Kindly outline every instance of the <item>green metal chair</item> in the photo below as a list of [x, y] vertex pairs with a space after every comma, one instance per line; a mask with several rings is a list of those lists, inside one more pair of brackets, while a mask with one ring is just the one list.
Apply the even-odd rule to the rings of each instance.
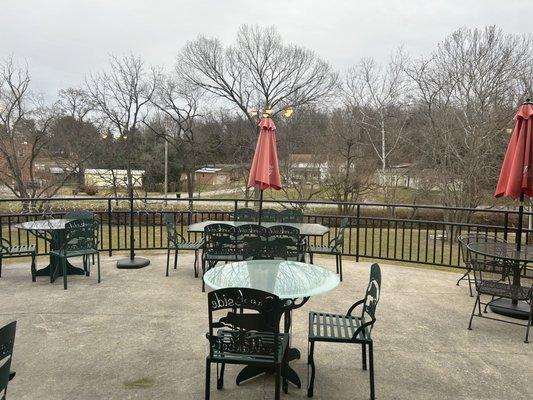
[[[277, 210], [273, 209], [262, 209], [261, 212], [261, 221], [264, 222], [279, 222], [279, 217], [280, 213]], [[258, 217], [259, 219], [259, 214]]]
[[233, 214], [233, 217], [235, 221], [244, 221], [255, 222], [257, 219], [257, 213], [255, 210], [248, 208], [241, 208], [236, 210], [235, 210]]
[[[242, 256], [240, 251], [237, 246], [236, 235], [236, 229], [232, 225], [220, 223], [207, 225], [204, 230], [204, 238], [205, 242], [202, 253], [202, 273], [204, 276], [206, 271], [212, 268], [219, 262], [230, 262], [239, 260]], [[205, 291], [205, 283], [202, 278], [202, 291]]]
[[302, 211], [298, 209], [285, 209], [279, 213], [279, 218], [280, 222], [289, 223], [303, 223], [304, 217], [304, 215]]
[[13, 352], [16, 330], [16, 321], [14, 321], [0, 328], [0, 399], [5, 400], [6, 398], [8, 384], [15, 376], [15, 372], [10, 371], [13, 356]]
[[285, 246], [287, 250], [287, 259], [295, 261], [304, 261], [305, 251], [304, 242], [300, 234], [300, 230], [294, 227], [285, 225], [275, 225], [269, 228], [270, 236], [270, 240], [275, 240]]
[[25, 257], [31, 256], [31, 269], [32, 281], [35, 282], [36, 280], [36, 257], [37, 253], [35, 244], [19, 245], [12, 245], [8, 240], [4, 238], [0, 238], [0, 278], [2, 275], [2, 269], [3, 259]]
[[[78, 220], [83, 219], [90, 220], [95, 219], [95, 215], [92, 211], [84, 210], [74, 210], [76, 211], [71, 211], [65, 214], [65, 219], [70, 220]], [[94, 254], [90, 257], [92, 257], [92, 263], [94, 266], [95, 262], [95, 259]], [[85, 266], [85, 261], [84, 264]]]
[[166, 272], [166, 276], [169, 276], [170, 255], [173, 249], [175, 253], [174, 260], [174, 269], [177, 269], [178, 261], [178, 255], [180, 250], [187, 250], [194, 251], [195, 258], [194, 261], [194, 273], [195, 277], [198, 277], [198, 269], [199, 251], [204, 247], [204, 240], [196, 241], [189, 241], [182, 235], [178, 232], [173, 213], [165, 213], [163, 216], [167, 233], [167, 253]]
[[282, 301], [275, 295], [262, 291], [246, 288], [227, 288], [213, 291], [208, 294], [209, 330], [206, 336], [209, 341], [209, 354], [206, 359], [206, 370], [205, 399], [210, 400], [211, 363], [215, 363], [217, 367], [217, 389], [222, 389], [224, 384], [224, 374], [226, 364], [234, 364], [261, 367], [272, 367], [275, 373], [275, 400], [280, 400], [282, 379], [284, 392], [287, 393], [288, 386], [286, 378], [282, 378], [287, 364], [288, 334], [280, 333], [280, 320], [284, 310]]
[[[314, 393], [315, 368], [314, 355], [315, 342], [346, 343], [362, 344], [362, 364], [363, 370], [367, 370], [367, 353], [366, 349], [368, 346], [368, 361], [370, 380], [370, 399], [375, 400], [374, 374], [372, 330], [376, 319], [376, 309], [380, 298], [381, 280], [381, 272], [378, 264], [372, 264], [370, 271], [370, 278], [364, 298], [353, 304], [348, 310], [346, 315], [342, 315], [320, 312], [309, 312], [309, 333], [308, 337], [309, 347], [308, 364], [310, 375], [308, 379], [308, 397], [312, 397]], [[359, 315], [353, 315], [354, 310], [361, 305], [361, 311]]]
[[343, 280], [342, 261], [342, 250], [344, 242], [344, 238], [345, 230], [348, 224], [348, 219], [346, 217], [342, 219], [336, 235], [329, 243], [330, 244], [324, 246], [318, 245], [312, 245], [308, 246], [307, 251], [310, 257], [310, 262], [313, 263], [313, 255], [318, 254], [335, 255], [336, 261], [336, 271], [338, 275], [339, 274], [341, 282]]
[[[92, 255], [96, 255], [97, 261], [98, 279], [98, 283], [101, 283], [100, 259], [98, 248], [99, 221], [92, 219], [86, 220], [72, 220], [65, 225], [64, 241], [59, 249], [50, 252], [59, 258], [62, 266], [62, 270], [64, 289], [67, 290], [67, 259], [73, 257], [83, 257], [84, 267], [87, 276], [91, 275], [88, 260], [88, 256]], [[50, 271], [56, 278], [59, 272], [57, 268], [55, 271]]]

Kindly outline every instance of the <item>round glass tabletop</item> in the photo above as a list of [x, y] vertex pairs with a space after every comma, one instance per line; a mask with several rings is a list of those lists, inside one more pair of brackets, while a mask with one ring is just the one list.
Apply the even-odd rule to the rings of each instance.
[[339, 283], [339, 277], [334, 273], [320, 266], [292, 261], [278, 260], [255, 260], [230, 263], [212, 268], [204, 276], [205, 283], [214, 290], [231, 287], [240, 287], [257, 289], [272, 293], [283, 299], [291, 299], [315, 296], [333, 290]]
[[65, 229], [65, 226], [68, 221], [67, 219], [50, 219], [46, 220], [42, 220], [28, 221], [21, 223], [15, 225], [16, 228], [27, 230], [41, 231], [56, 230], [61, 230]]
[[508, 260], [523, 262], [533, 262], [533, 246], [522, 244], [520, 251], [516, 250], [516, 243], [498, 242], [472, 242], [467, 245], [467, 248], [475, 253], [494, 258]]

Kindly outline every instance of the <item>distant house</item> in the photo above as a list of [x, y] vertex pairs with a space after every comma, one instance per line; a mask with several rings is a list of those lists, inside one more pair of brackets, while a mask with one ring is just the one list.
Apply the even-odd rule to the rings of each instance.
[[413, 174], [413, 169], [414, 163], [409, 162], [405, 162], [395, 165], [391, 166], [384, 171], [380, 170], [377, 171], [377, 181], [380, 186], [399, 187], [403, 187], [408, 188], [415, 189], [419, 188], [419, 178]]
[[[85, 169], [84, 176], [84, 181], [86, 186], [103, 187], [127, 187], [127, 169]], [[142, 185], [145, 172], [144, 170], [131, 170], [134, 187], [141, 187]]]
[[[196, 170], [195, 173], [195, 180], [197, 185], [206, 186], [218, 186], [227, 184], [242, 179], [245, 168], [243, 165], [227, 164], [220, 164], [222, 165], [205, 166]], [[182, 179], [186, 180], [186, 175], [183, 173]]]
[[287, 169], [290, 177], [296, 180], [307, 182], [314, 182], [324, 180], [327, 176], [329, 168], [329, 162], [324, 156], [311, 154], [289, 154]]

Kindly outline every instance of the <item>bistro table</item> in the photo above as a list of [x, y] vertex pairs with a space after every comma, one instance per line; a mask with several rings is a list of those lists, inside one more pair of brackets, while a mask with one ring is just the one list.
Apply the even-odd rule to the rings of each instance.
[[[279, 260], [253, 260], [229, 263], [209, 270], [204, 276], [204, 283], [215, 290], [234, 287], [251, 288], [268, 292], [276, 295], [289, 303], [289, 311], [285, 313], [284, 332], [289, 334], [291, 322], [291, 312], [305, 304], [311, 296], [315, 296], [329, 291], [337, 287], [340, 281], [336, 274], [320, 266], [293, 261]], [[237, 377], [237, 384], [252, 378], [267, 371], [264, 367], [246, 366]], [[300, 389], [301, 383], [299, 376], [289, 365], [285, 377]], [[289, 361], [300, 358], [299, 349], [289, 348]]]
[[[25, 222], [14, 225], [16, 228], [26, 230], [38, 237], [50, 242], [50, 246], [52, 250], [59, 250], [62, 245], [64, 240], [65, 226], [69, 220], [65, 219], [49, 219], [45, 220], [38, 220]], [[36, 271], [36, 276], [50, 276], [51, 282], [53, 282], [57, 276], [62, 276], [62, 268], [60, 268], [60, 259], [52, 254], [50, 254], [50, 262], [48, 266]], [[67, 261], [67, 275], [84, 275], [87, 273], [82, 269], [74, 266]], [[55, 269], [58, 268], [57, 272], [54, 274]]]
[[[521, 249], [517, 250], [515, 243], [499, 242], [472, 242], [466, 246], [471, 251], [480, 255], [500, 260], [509, 266], [513, 272], [513, 285], [520, 286], [521, 276], [521, 270], [523, 265], [533, 261], [533, 245], [521, 245]], [[490, 307], [493, 312], [510, 317], [522, 319], [529, 319], [530, 306], [524, 302], [511, 299], [497, 299], [490, 303]]]

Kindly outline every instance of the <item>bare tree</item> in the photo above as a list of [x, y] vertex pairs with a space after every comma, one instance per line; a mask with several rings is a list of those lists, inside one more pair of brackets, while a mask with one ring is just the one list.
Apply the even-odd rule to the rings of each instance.
[[187, 190], [189, 199], [194, 196], [195, 186], [195, 173], [205, 151], [199, 142], [196, 132], [197, 121], [201, 117], [198, 112], [199, 104], [202, 93], [198, 88], [181, 79], [178, 75], [168, 76], [160, 81], [152, 103], [160, 113], [156, 124], [146, 124], [149, 128], [175, 148], [178, 153], [183, 154], [182, 161], [182, 166], [187, 178]]
[[112, 128], [112, 134], [121, 137], [126, 148], [124, 166], [127, 170], [127, 187], [130, 192], [134, 188], [131, 171], [135, 159], [135, 152], [140, 150], [135, 148], [135, 136], [138, 135], [139, 123], [146, 118], [148, 111], [148, 106], [154, 95], [159, 77], [159, 72], [155, 69], [148, 69], [140, 58], [133, 55], [120, 57], [114, 56], [110, 60], [109, 69], [104, 72], [92, 75], [87, 80], [87, 90], [97, 115], [103, 119], [107, 125]]
[[354, 120], [361, 128], [367, 137], [379, 161], [383, 173], [389, 166], [389, 160], [398, 148], [405, 133], [404, 129], [408, 115], [405, 111], [407, 104], [407, 89], [408, 83], [404, 69], [407, 60], [406, 56], [400, 48], [391, 58], [388, 64], [384, 67], [379, 65], [372, 59], [364, 59], [349, 71], [344, 86], [344, 100], [347, 107], [354, 114]]
[[[409, 69], [409, 74], [416, 84], [419, 101], [415, 112], [421, 114], [420, 118], [424, 121], [419, 132], [410, 141], [417, 154], [422, 168], [432, 168], [435, 172], [435, 184], [441, 193], [441, 204], [453, 207], [477, 207], [481, 202], [486, 188], [495, 187], [497, 176], [508, 137], [504, 133], [520, 97], [519, 83], [520, 71], [529, 46], [527, 38], [504, 34], [494, 26], [483, 29], [461, 29], [448, 36], [431, 56], [420, 60]], [[459, 211], [449, 211], [445, 218], [452, 221], [468, 219], [470, 214]], [[450, 237], [455, 237], [454, 233], [450, 231]]]

